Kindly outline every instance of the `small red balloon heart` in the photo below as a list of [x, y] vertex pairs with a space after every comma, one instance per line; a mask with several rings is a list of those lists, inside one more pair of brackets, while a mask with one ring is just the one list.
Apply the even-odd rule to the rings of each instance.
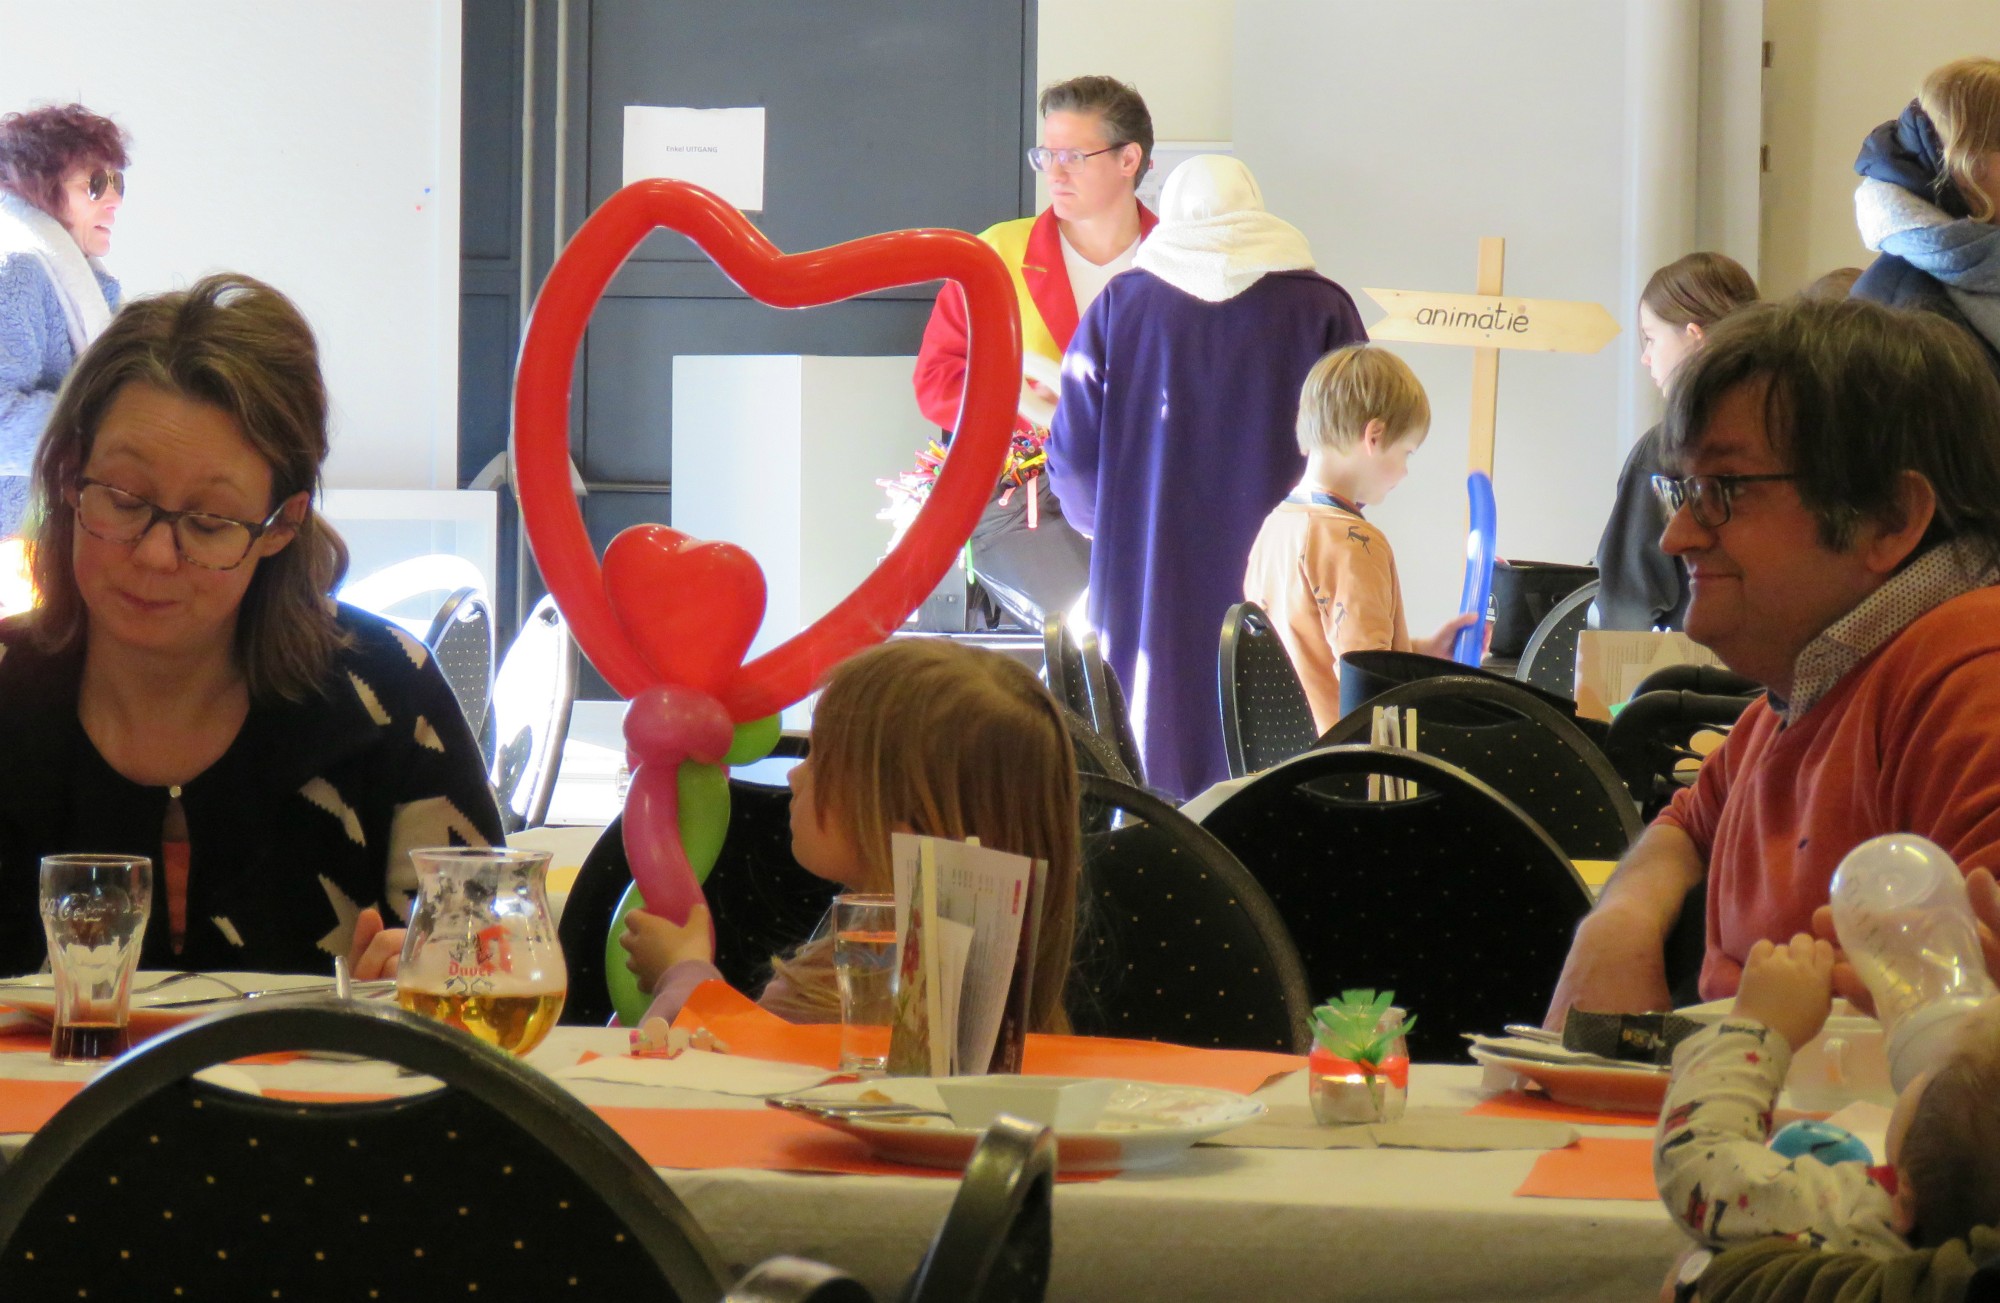
[[656, 674], [658, 683], [691, 686], [710, 696], [719, 696], [741, 665], [765, 613], [766, 591], [763, 573], [749, 553], [731, 543], [696, 540], [665, 525], [633, 525], [612, 539], [602, 565], [603, 587], [626, 634]]
[[657, 645], [642, 649], [629, 634], [655, 622], [627, 603], [689, 605], [682, 595], [632, 592], [613, 603], [569, 484], [569, 413], [576, 352], [591, 313], [624, 259], [658, 226], [686, 234], [753, 298], [773, 306], [795, 308], [826, 304], [879, 289], [943, 279], [959, 284], [966, 296], [970, 341], [966, 389], [952, 450], [927, 502], [903, 538], [859, 587], [814, 624], [730, 676], [718, 695], [736, 722], [763, 718], [805, 697], [840, 659], [887, 637], [932, 592], [957, 557], [992, 493], [1011, 437], [1021, 369], [1020, 322], [1010, 275], [994, 250], [963, 231], [918, 230], [876, 235], [805, 254], [783, 255], [734, 208], [707, 190], [674, 180], [636, 182], [613, 195], [576, 231], [539, 292], [524, 339], [514, 393], [518, 490], [524, 523], [538, 564], [584, 654], [616, 690], [628, 698], [659, 682], [669, 666], [651, 664]]

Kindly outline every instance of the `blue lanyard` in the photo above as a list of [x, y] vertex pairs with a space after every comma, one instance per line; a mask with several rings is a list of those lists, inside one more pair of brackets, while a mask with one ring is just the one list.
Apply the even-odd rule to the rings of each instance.
[[1301, 498], [1295, 493], [1287, 497], [1287, 501], [1304, 505], [1308, 500], [1311, 505], [1329, 506], [1344, 510], [1359, 517], [1363, 516], [1362, 506], [1333, 494], [1322, 491], [1312, 491], [1308, 498]]

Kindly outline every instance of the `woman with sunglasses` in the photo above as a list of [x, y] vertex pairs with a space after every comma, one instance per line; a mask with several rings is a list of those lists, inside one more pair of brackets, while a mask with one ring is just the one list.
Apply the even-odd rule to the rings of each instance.
[[411, 847], [497, 844], [501, 830], [478, 748], [445, 679], [423, 645], [377, 618], [333, 602], [347, 550], [313, 506], [327, 449], [328, 400], [311, 329], [288, 298], [252, 278], [224, 274], [126, 306], [79, 361], [53, 410], [36, 456], [28, 551], [41, 605], [0, 623], [0, 975], [38, 970], [45, 954], [36, 900], [40, 856], [81, 850], [148, 855], [158, 867], [141, 963], [153, 968], [329, 973], [334, 955], [348, 956], [358, 978], [389, 972], [401, 940], [382, 920], [406, 912], [414, 888]]
[[102, 267], [124, 194], [128, 139], [118, 125], [78, 104], [42, 107], [0, 117], [0, 540], [18, 533], [27, 497], [29, 462], [63, 379], [85, 347], [104, 330], [119, 302], [119, 285]]

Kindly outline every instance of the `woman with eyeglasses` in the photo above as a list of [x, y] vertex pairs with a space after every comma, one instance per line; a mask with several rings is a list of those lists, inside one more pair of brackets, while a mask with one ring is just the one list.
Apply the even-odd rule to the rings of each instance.
[[412, 847], [497, 844], [502, 831], [475, 740], [440, 670], [421, 644], [378, 618], [332, 601], [347, 563], [344, 543], [313, 507], [328, 446], [328, 401], [311, 329], [289, 299], [260, 281], [227, 273], [126, 306], [80, 359], [51, 414], [34, 462], [29, 557], [41, 605], [0, 623], [0, 975], [38, 970], [46, 953], [36, 905], [39, 857], [76, 850], [146, 855], [158, 866], [141, 965], [153, 968], [329, 973], [334, 956], [348, 956], [358, 978], [392, 972], [401, 937], [382, 922], [407, 910], [415, 884], [407, 853]]
[[[1132, 266], [1141, 241], [1157, 222], [1135, 195], [1152, 162], [1153, 132], [1149, 110], [1134, 87], [1106, 76], [1082, 76], [1051, 85], [1040, 94], [1041, 143], [1028, 151], [1028, 162], [1046, 178], [1051, 205], [1037, 216], [1000, 222], [979, 235], [999, 253], [1011, 273], [1022, 322], [1024, 373], [1014, 447], [1008, 467], [970, 541], [972, 564], [993, 601], [1038, 632], [1045, 618], [1069, 611], [1088, 583], [1089, 543], [1068, 524], [1040, 466], [1055, 403], [1060, 362], [1084, 312], [1111, 278]], [[948, 283], [936, 302], [919, 351], [913, 382], [919, 407], [926, 418], [948, 432], [956, 429], [969, 347], [963, 293]]]
[[128, 140], [118, 125], [78, 104], [41, 107], [0, 117], [0, 540], [18, 533], [28, 494], [28, 466], [62, 381], [78, 355], [104, 330], [119, 302], [119, 285], [102, 266], [124, 195]]

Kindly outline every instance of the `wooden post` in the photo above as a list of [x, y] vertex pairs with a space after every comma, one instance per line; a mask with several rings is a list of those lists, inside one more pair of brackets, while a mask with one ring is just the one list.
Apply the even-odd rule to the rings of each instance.
[[[1469, 469], [1485, 472], [1491, 478], [1494, 469], [1499, 349], [1492, 347], [1474, 348], [1474, 364], [1470, 405]], [[1476, 291], [1480, 296], [1500, 296], [1503, 291], [1505, 240], [1500, 237], [1484, 237], [1480, 239]]]

